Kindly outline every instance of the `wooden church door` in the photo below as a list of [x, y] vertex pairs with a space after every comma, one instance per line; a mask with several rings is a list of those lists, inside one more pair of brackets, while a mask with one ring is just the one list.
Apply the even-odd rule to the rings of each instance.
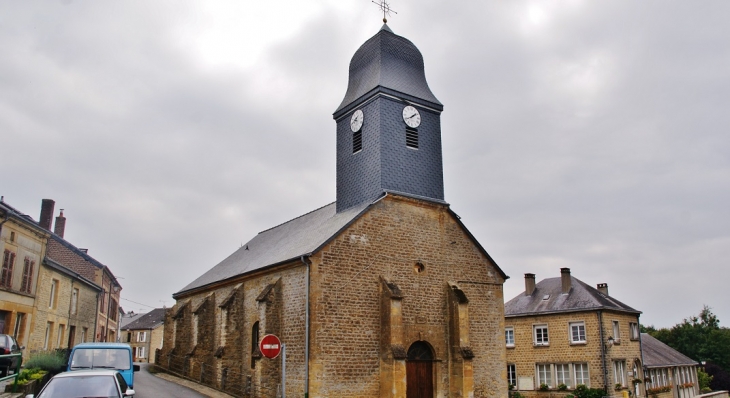
[[433, 398], [433, 353], [428, 343], [421, 341], [417, 341], [410, 346], [407, 356], [406, 371], [406, 380], [407, 398]]

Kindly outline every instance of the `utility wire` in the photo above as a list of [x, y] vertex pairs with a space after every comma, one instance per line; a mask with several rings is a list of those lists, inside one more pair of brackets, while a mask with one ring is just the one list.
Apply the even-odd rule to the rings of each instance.
[[145, 304], [140, 303], [124, 298], [120, 298], [123, 300], [128, 301], [132, 303], [140, 305], [151, 308], [155, 309], [157, 307], [147, 305]]

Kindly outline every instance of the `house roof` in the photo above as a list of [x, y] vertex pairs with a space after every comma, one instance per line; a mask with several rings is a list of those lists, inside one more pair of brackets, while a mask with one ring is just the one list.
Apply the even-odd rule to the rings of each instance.
[[142, 315], [131, 322], [125, 326], [120, 329], [124, 330], [154, 329], [164, 324], [164, 320], [166, 311], [166, 308], [157, 308], [147, 313]]
[[121, 319], [120, 328], [123, 329], [129, 324], [140, 318], [142, 316], [146, 314], [147, 313], [141, 313], [139, 314], [127, 315], [123, 315]]
[[560, 277], [545, 279], [536, 284], [533, 294], [528, 296], [524, 292], [505, 303], [505, 316], [508, 317], [567, 312], [575, 312], [589, 310], [597, 310], [601, 309], [640, 314], [641, 312], [609, 296], [603, 294], [596, 289], [571, 276], [571, 289], [568, 294], [562, 294], [562, 282]]
[[0, 214], [4, 214], [3, 218], [12, 218], [18, 221], [22, 222], [27, 226], [34, 229], [39, 232], [48, 233], [50, 232], [43, 228], [30, 216], [21, 212], [3, 201], [0, 201]]
[[235, 252], [172, 296], [177, 298], [184, 293], [204, 286], [258, 270], [297, 259], [303, 256], [311, 255], [353, 221], [369, 206], [367, 202], [341, 212], [336, 213], [336, 203], [334, 202], [267, 230], [261, 232]]
[[641, 333], [641, 348], [645, 367], [659, 367], [682, 366], [687, 366], [698, 365], [698, 362], [688, 357], [662, 342], [647, 333]]
[[344, 98], [336, 110], [335, 115], [359, 98], [379, 89], [392, 90], [397, 93], [426, 101], [433, 107], [439, 110], [444, 108], [431, 91], [426, 81], [423, 56], [413, 43], [407, 39], [392, 32], [387, 25], [383, 25], [379, 32], [365, 42], [355, 53], [350, 61], [348, 88]]

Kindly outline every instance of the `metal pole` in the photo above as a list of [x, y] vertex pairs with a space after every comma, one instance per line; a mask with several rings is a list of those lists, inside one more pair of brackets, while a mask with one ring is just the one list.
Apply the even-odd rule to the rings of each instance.
[[282, 366], [282, 383], [281, 381], [282, 389], [282, 398], [286, 398], [286, 345], [282, 344], [281, 348]]

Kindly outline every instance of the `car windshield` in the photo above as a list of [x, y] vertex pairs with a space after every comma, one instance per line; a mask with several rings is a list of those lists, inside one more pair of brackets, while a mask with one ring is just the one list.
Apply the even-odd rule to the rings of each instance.
[[63, 397], [74, 398], [85, 398], [89, 397], [100, 398], [121, 398], [116, 385], [113, 375], [90, 375], [88, 376], [68, 377], [56, 378], [52, 379], [38, 397], [39, 398]]
[[74, 350], [70, 365], [70, 369], [108, 368], [108, 369], [127, 370], [131, 368], [130, 359], [128, 350], [122, 349], [103, 348], [89, 349], [78, 348]]

